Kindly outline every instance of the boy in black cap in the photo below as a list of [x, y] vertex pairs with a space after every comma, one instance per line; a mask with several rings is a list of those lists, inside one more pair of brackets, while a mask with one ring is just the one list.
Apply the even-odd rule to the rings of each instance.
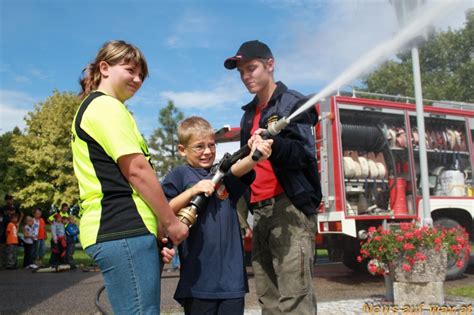
[[[316, 210], [319, 206], [321, 198], [321, 191], [317, 168], [313, 127], [317, 120], [316, 110], [312, 109], [305, 112], [273, 138], [272, 153], [268, 160], [260, 163], [255, 167], [256, 178], [251, 187], [250, 203], [254, 213], [253, 248], [253, 266], [256, 282], [256, 290], [263, 314], [316, 314], [316, 300], [312, 282], [312, 271], [314, 251], [314, 237], [317, 230], [316, 219]], [[275, 64], [272, 52], [266, 44], [255, 40], [243, 43], [235, 55], [225, 60], [224, 65], [227, 69], [237, 69], [243, 82], [250, 94], [255, 94], [254, 100], [241, 108], [245, 111], [241, 121], [241, 146], [245, 145], [249, 139], [253, 138], [270, 124], [283, 117], [287, 117], [306, 101], [303, 95], [286, 87], [283, 83], [274, 81], [273, 75]]]

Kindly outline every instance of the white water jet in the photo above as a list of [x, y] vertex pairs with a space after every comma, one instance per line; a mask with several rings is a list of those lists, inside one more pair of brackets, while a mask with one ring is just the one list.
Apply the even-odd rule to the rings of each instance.
[[430, 7], [423, 6], [419, 9], [427, 9], [424, 11], [418, 10], [418, 15], [412, 17], [412, 22], [408, 24], [392, 39], [379, 45], [358, 60], [318, 93], [305, 102], [302, 106], [287, 118], [288, 123], [293, 118], [297, 116], [321, 100], [325, 98], [335, 91], [341, 86], [348, 83], [362, 74], [371, 66], [381, 61], [381, 60], [398, 51], [404, 46], [418, 36], [436, 19], [447, 14], [461, 4], [463, 0], [445, 0], [439, 1]]

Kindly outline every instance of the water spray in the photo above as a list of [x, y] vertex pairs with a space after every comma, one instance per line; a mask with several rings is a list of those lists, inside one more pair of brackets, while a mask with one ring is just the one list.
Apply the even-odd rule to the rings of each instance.
[[379, 62], [384, 58], [398, 51], [422, 33], [425, 28], [429, 25], [437, 18], [448, 13], [461, 4], [464, 0], [454, 0], [450, 1], [438, 1], [421, 14], [412, 18], [412, 23], [407, 24], [394, 38], [377, 46], [359, 59], [329, 84], [318, 93], [309, 99], [299, 108], [288, 117], [284, 117], [272, 125], [273, 127], [268, 127], [266, 135], [268, 134], [273, 136], [277, 134], [291, 122], [291, 120], [316, 104], [316, 103], [330, 95], [341, 86], [348, 83], [362, 74], [374, 64]]

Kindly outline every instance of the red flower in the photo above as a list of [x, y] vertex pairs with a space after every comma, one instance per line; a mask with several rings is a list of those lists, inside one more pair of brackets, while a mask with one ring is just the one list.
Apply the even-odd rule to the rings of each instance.
[[426, 260], [426, 256], [421, 252], [417, 252], [415, 255], [415, 259], [419, 261], [424, 261]]
[[375, 274], [377, 271], [377, 267], [375, 265], [371, 264], [368, 266], [369, 271], [373, 274]]
[[411, 223], [402, 222], [401, 224], [400, 222], [400, 228], [402, 231], [406, 231], [410, 229], [411, 227]]
[[406, 250], [410, 250], [414, 249], [414, 245], [410, 243], [404, 243], [403, 245], [403, 249]]
[[463, 259], [462, 261], [461, 259], [456, 261], [456, 265], [458, 268], [462, 268], [464, 265]]
[[373, 260], [368, 265], [370, 273], [381, 273], [385, 272], [387, 267], [394, 262], [394, 259], [402, 258], [402, 268], [406, 271], [412, 271], [415, 265], [428, 260], [426, 254], [423, 250], [428, 249], [432, 249], [439, 253], [442, 250], [446, 250], [450, 258], [456, 260], [457, 267], [462, 266], [465, 262], [464, 257], [469, 257], [470, 247], [467, 233], [461, 229], [436, 228], [425, 226], [421, 227], [415, 223], [410, 223], [406, 222], [400, 224], [399, 228], [384, 229], [383, 226], [373, 227], [369, 228], [369, 236], [361, 245], [360, 256], [356, 258], [360, 262], [368, 258]]
[[412, 257], [408, 256], [407, 255], [406, 260], [409, 264], [411, 266], [413, 266], [415, 263], [415, 259]]

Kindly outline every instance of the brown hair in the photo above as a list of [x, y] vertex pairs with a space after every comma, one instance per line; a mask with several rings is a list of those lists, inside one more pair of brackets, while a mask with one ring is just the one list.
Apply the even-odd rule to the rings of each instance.
[[187, 145], [192, 135], [214, 135], [214, 131], [212, 127], [208, 121], [201, 117], [196, 116], [192, 116], [187, 118], [180, 122], [178, 129], [178, 137], [179, 143], [185, 146]]
[[101, 74], [99, 68], [99, 64], [101, 61], [105, 61], [111, 66], [122, 63], [133, 63], [141, 66], [144, 81], [148, 74], [148, 68], [146, 60], [142, 52], [138, 48], [133, 45], [121, 40], [114, 40], [105, 43], [98, 52], [94, 61], [86, 66], [82, 71], [82, 75], [80, 79], [80, 83], [82, 90], [79, 95], [82, 99], [92, 91], [98, 88], [101, 80]]

